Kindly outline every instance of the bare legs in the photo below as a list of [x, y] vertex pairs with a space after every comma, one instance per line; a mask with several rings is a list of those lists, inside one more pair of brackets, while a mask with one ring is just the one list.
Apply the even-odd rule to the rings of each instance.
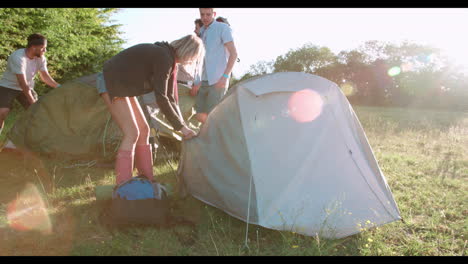
[[139, 129], [139, 136], [135, 148], [135, 166], [139, 172], [152, 181], [154, 177], [153, 172], [153, 159], [152, 155], [151, 146], [149, 143], [150, 128], [144, 115], [140, 105], [136, 99], [137, 98], [131, 97], [135, 100], [131, 100], [132, 107], [134, 111], [140, 113], [139, 115], [135, 115]]
[[148, 179], [153, 180], [153, 168], [150, 145], [149, 144], [149, 127], [141, 108], [135, 97], [124, 97], [115, 99], [111, 103], [108, 93], [102, 93], [101, 96], [105, 102], [111, 114], [113, 119], [119, 126], [123, 134], [122, 141], [116, 156], [116, 162], [115, 166], [116, 174], [116, 182], [119, 184], [133, 177], [132, 173], [134, 160], [138, 171], [147, 177]]

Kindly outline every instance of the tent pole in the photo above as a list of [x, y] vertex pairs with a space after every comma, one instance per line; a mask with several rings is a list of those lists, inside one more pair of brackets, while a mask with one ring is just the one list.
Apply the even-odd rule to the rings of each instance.
[[248, 245], [248, 231], [250, 215], [250, 211], [251, 195], [252, 179], [252, 175], [250, 175], [251, 177], [250, 176], [249, 193], [248, 203], [247, 214], [246, 229], [244, 245], [247, 249], [250, 249]]

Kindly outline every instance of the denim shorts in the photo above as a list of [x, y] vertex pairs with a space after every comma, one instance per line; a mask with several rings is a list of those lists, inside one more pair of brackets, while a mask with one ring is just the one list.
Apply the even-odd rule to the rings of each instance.
[[101, 71], [100, 73], [98, 73], [96, 81], [96, 87], [99, 94], [101, 94], [107, 92], [107, 91], [103, 74]]

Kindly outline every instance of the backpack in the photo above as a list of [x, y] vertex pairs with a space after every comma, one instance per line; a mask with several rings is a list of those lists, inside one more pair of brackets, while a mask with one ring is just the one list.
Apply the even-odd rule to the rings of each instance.
[[137, 226], [166, 226], [169, 222], [169, 215], [170, 211], [169, 200], [166, 190], [161, 184], [149, 181], [145, 176], [137, 176], [114, 187], [112, 198], [107, 206], [107, 224], [115, 228], [123, 228]]

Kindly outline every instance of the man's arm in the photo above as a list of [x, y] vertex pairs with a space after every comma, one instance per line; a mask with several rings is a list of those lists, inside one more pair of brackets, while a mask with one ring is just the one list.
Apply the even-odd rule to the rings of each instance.
[[[238, 55], [237, 56], [237, 51], [233, 41], [231, 41], [224, 44], [224, 45], [227, 49], [229, 53], [229, 57], [228, 62], [226, 68], [224, 72], [225, 75], [230, 76], [231, 73], [236, 60]], [[217, 83], [216, 83], [215, 87], [219, 88], [223, 88], [227, 86], [228, 80], [228, 78], [227, 78], [223, 75]]]
[[22, 58], [21, 56], [15, 56], [11, 55], [8, 59], [8, 65], [10, 66], [11, 70], [15, 75], [17, 79], [18, 83], [26, 97], [27, 101], [31, 104], [35, 103], [36, 100], [32, 93], [32, 89], [31, 88], [28, 84], [26, 80], [25, 70], [26, 68], [25, 62]]
[[233, 41], [225, 43], [225, 46], [229, 52], [230, 56], [224, 73], [225, 74], [229, 76], [231, 73], [236, 60], [238, 56], [236, 48]]
[[49, 71], [39, 71], [40, 77], [43, 82], [50, 86], [54, 88], [58, 88], [56, 87], [59, 86], [59, 83], [58, 83], [52, 78], [48, 72]]
[[36, 102], [36, 100], [32, 94], [31, 88], [29, 86], [26, 82], [26, 79], [24, 74], [16, 74], [17, 79], [19, 84], [29, 103], [32, 104]]

